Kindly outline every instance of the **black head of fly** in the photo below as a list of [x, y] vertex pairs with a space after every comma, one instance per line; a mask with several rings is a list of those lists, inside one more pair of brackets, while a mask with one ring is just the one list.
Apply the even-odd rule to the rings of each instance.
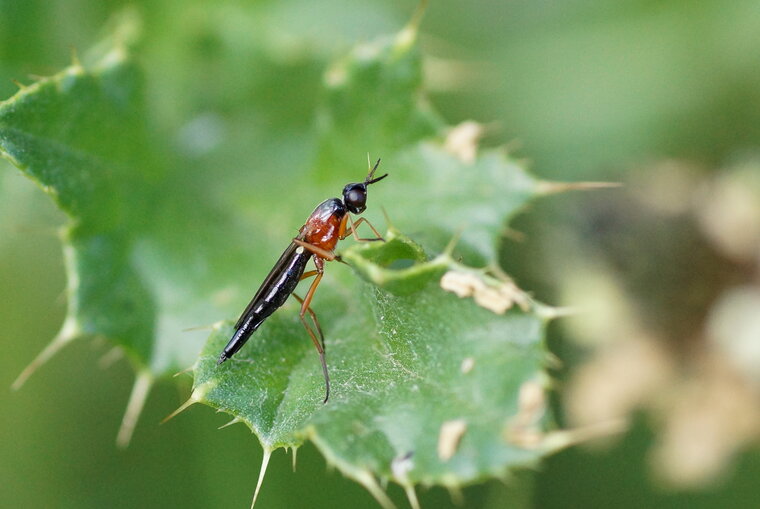
[[359, 183], [351, 183], [345, 186], [343, 190], [343, 201], [347, 209], [354, 214], [360, 214], [366, 209], [367, 189], [368, 185], [378, 182], [388, 176], [387, 173], [377, 178], [373, 178], [374, 174], [380, 163], [379, 158], [363, 182]]

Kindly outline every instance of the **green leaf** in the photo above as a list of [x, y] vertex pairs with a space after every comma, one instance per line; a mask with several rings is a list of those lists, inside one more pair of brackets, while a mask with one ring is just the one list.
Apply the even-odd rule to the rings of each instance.
[[[542, 447], [531, 447], [510, 439], [510, 431], [520, 410], [520, 387], [541, 382], [546, 353], [541, 342], [545, 321], [535, 312], [511, 311], [499, 315], [440, 288], [440, 276], [448, 270], [468, 271], [445, 254], [429, 262], [418, 262], [404, 269], [389, 269], [371, 262], [356, 265], [362, 276], [376, 283], [362, 282], [344, 268], [339, 276], [341, 286], [321, 289], [316, 307], [327, 341], [328, 362], [332, 378], [332, 395], [329, 403], [322, 405], [323, 384], [317, 356], [297, 316], [297, 306], [288, 305], [262, 325], [248, 346], [221, 367], [215, 361], [234, 329], [229, 322], [218, 327], [209, 339], [194, 370], [195, 388], [191, 401], [200, 401], [227, 412], [251, 427], [268, 451], [278, 447], [297, 447], [307, 438], [313, 440], [328, 459], [346, 474], [363, 482], [366, 473], [407, 486], [418, 483], [454, 486], [505, 473], [507, 467], [532, 462], [545, 451]], [[389, 266], [410, 256], [409, 245], [416, 254], [421, 252], [409, 239], [391, 231], [389, 241], [381, 245], [353, 245], [344, 252], [349, 263], [372, 259]], [[450, 422], [462, 423], [463, 433], [451, 456], [441, 453], [443, 428]], [[399, 287], [394, 275], [414, 280], [415, 291]], [[542, 424], [538, 418], [529, 424], [539, 430]]]
[[[542, 341], [547, 314], [497, 271], [471, 268], [455, 260], [493, 267], [499, 238], [507, 219], [538, 194], [538, 182], [500, 152], [487, 151], [470, 164], [448, 152], [434, 134], [445, 131], [428, 116], [419, 98], [419, 56], [407, 33], [367, 44], [338, 63], [339, 79], [327, 74], [327, 104], [322, 114], [319, 174], [323, 176], [363, 145], [384, 148], [383, 170], [392, 176], [370, 189], [370, 207], [383, 205], [392, 223], [384, 243], [356, 244], [341, 250], [342, 257], [355, 269], [353, 275], [343, 267], [331, 268], [312, 305], [324, 330], [332, 387], [330, 402], [322, 405], [323, 383], [317, 355], [299, 319], [295, 300], [266, 321], [239, 353], [224, 365], [217, 366], [218, 355], [234, 331], [229, 321], [216, 327], [194, 367], [194, 392], [183, 408], [198, 401], [233, 415], [233, 422], [245, 422], [259, 438], [266, 451], [263, 472], [270, 453], [279, 447], [296, 448], [308, 438], [346, 475], [364, 484], [384, 505], [388, 502], [375, 482], [392, 480], [412, 491], [415, 484], [458, 486], [506, 473], [508, 468], [532, 463], [550, 448], [541, 431], [546, 427], [541, 393], [546, 354]], [[538, 402], [526, 410], [525, 393], [533, 391]], [[443, 283], [450, 274], [464, 286]], [[474, 299], [457, 297], [452, 291], [474, 294]]]
[[[166, 141], [161, 142], [149, 128], [143, 74], [134, 61], [123, 36], [100, 49], [101, 58], [86, 68], [77, 62], [64, 71], [25, 88], [0, 105], [0, 154], [38, 183], [71, 219], [61, 234], [68, 278], [66, 320], [58, 336], [19, 377], [13, 387], [19, 387], [31, 373], [64, 345], [77, 339], [101, 335], [122, 348], [139, 374], [123, 430], [132, 427], [153, 379], [170, 375], [192, 364], [206, 334], [202, 331], [185, 331], [190, 327], [212, 323], [234, 311], [240, 277], [229, 269], [243, 264], [255, 268], [244, 243], [230, 243], [228, 239], [245, 237], [232, 209], [222, 209], [209, 195], [203, 173], [168, 153]], [[118, 33], [132, 39], [137, 30], [135, 16], [126, 16]], [[245, 235], [257, 234], [255, 228], [246, 224]], [[120, 442], [125, 443], [130, 434], [122, 432]]]
[[493, 262], [508, 219], [539, 194], [539, 183], [518, 164], [496, 151], [485, 151], [472, 164], [466, 163], [444, 150], [437, 141], [424, 141], [390, 155], [384, 168], [403, 183], [372, 189], [372, 199], [391, 206], [386, 206], [391, 222], [419, 242], [430, 252], [440, 253], [453, 237], [458, 237], [457, 254], [471, 265], [482, 266]]
[[149, 363], [153, 325], [152, 299], [129, 259], [141, 214], [150, 209], [150, 180], [161, 179], [162, 171], [147, 148], [150, 144], [143, 126], [140, 73], [121, 51], [114, 51], [106, 64], [90, 72], [77, 64], [57, 75], [22, 90], [12, 99], [0, 104], [0, 153], [41, 185], [73, 220], [63, 235], [69, 280], [69, 311], [61, 342], [86, 334], [107, 336], [125, 348], [136, 362], [145, 365]]
[[350, 167], [354, 164], [357, 147], [371, 147], [376, 153], [391, 154], [397, 150], [440, 131], [444, 124], [427, 105], [419, 93], [422, 85], [422, 71], [420, 50], [416, 43], [417, 27], [411, 24], [394, 37], [384, 37], [379, 40], [359, 45], [347, 56], [334, 63], [325, 74], [325, 106], [319, 118], [321, 131], [319, 167], [323, 169], [337, 165]]
[[[296, 447], [309, 437], [331, 461], [382, 498], [372, 479], [392, 479], [409, 488], [417, 483], [456, 486], [506, 472], [507, 468], [532, 462], [547, 449], [543, 440], [525, 441], [523, 434], [540, 434], [545, 425], [541, 411], [527, 414], [520, 392], [542, 383], [544, 313], [501, 274], [494, 261], [501, 233], [509, 217], [540, 192], [537, 181], [499, 151], [486, 151], [469, 163], [445, 147], [446, 127], [424, 100], [420, 56], [414, 23], [395, 36], [364, 44], [326, 71], [323, 105], [315, 129], [297, 126], [300, 141], [292, 141], [287, 122], [262, 138], [254, 128], [252, 142], [235, 131], [245, 118], [200, 101], [178, 139], [179, 152], [153, 128], [142, 73], [133, 58], [140, 32], [135, 15], [126, 15], [115, 30], [117, 41], [99, 45], [97, 63], [84, 67], [78, 64], [26, 88], [0, 106], [0, 153], [41, 185], [72, 219], [62, 235], [69, 285], [67, 318], [59, 336], [31, 367], [35, 368], [66, 342], [83, 337], [104, 336], [126, 351], [139, 374], [119, 440], [125, 443], [152, 381], [194, 364], [195, 386], [191, 402], [200, 401], [224, 410], [252, 426], [268, 452], [277, 447]], [[235, 317], [314, 205], [364, 176], [361, 161], [367, 150], [381, 157], [389, 178], [371, 187], [368, 219], [378, 226], [381, 206], [390, 219], [386, 243], [352, 245], [342, 253], [353, 269], [331, 266], [313, 305], [325, 331], [334, 390], [329, 405], [322, 406], [323, 383], [317, 359], [292, 302], [266, 322], [241, 352], [220, 368], [214, 362], [231, 333], [230, 324], [218, 325], [203, 347], [203, 332], [184, 329]], [[214, 129], [210, 122], [229, 134], [207, 155], [192, 145]], [[237, 156], [265, 146], [264, 140], [275, 144], [266, 155], [242, 164]], [[266, 108], [289, 108], [294, 96], [286, 93]], [[312, 170], [306, 162], [308, 145], [317, 146]], [[263, 43], [255, 51], [266, 55], [270, 49]], [[214, 95], [225, 108], [223, 89]], [[275, 169], [282, 161], [299, 162]]]

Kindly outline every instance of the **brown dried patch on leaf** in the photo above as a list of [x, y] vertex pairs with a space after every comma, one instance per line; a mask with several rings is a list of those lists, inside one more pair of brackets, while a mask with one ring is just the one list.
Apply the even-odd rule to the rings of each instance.
[[530, 307], [529, 297], [510, 280], [493, 280], [486, 282], [484, 278], [474, 273], [455, 270], [450, 270], [442, 276], [440, 284], [443, 289], [454, 293], [461, 298], [472, 297], [478, 305], [497, 314], [502, 314], [516, 304], [526, 312]]
[[521, 385], [518, 402], [519, 406], [518, 412], [507, 424], [504, 430], [504, 439], [513, 444], [526, 448], [534, 448], [543, 444], [544, 434], [540, 426], [540, 421], [545, 411], [546, 405], [544, 389], [538, 381], [532, 380]]
[[457, 419], [444, 422], [440, 429], [437, 450], [439, 458], [443, 461], [447, 461], [453, 457], [457, 450], [460, 442], [467, 428], [467, 422], [463, 419]]
[[478, 143], [485, 131], [484, 126], [474, 121], [465, 121], [454, 127], [449, 130], [444, 142], [444, 149], [451, 154], [460, 159], [463, 163], [468, 164], [474, 163], [477, 156]]

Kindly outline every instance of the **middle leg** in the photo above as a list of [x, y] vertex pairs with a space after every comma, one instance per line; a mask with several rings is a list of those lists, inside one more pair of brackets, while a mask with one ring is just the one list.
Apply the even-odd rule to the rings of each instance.
[[[321, 328], [316, 320], [316, 316], [310, 308], [310, 304], [317, 287], [323, 276], [323, 269], [318, 265], [316, 276], [303, 300], [296, 296], [301, 303], [301, 309], [299, 315], [300, 319], [318, 352], [322, 367], [326, 390], [324, 404], [328, 401], [330, 390], [330, 380], [325, 358], [324, 339], [322, 335]], [[306, 311], [310, 312], [310, 315], [314, 321], [322, 341], [316, 338], [317, 336], [309, 325], [305, 317]]]
[[[309, 314], [313, 324], [315, 327], [319, 336], [323, 351], [327, 352], [326, 351], [324, 336], [320, 326], [319, 322], [315, 313], [309, 305], [306, 310]], [[297, 294], [293, 293], [293, 296], [302, 306], [305, 300]]]

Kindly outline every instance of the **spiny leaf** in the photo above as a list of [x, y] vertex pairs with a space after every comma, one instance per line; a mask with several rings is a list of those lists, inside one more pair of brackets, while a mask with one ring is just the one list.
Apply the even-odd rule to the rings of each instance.
[[481, 266], [493, 261], [508, 219], [536, 196], [538, 182], [519, 165], [497, 151], [485, 151], [471, 165], [444, 151], [439, 142], [419, 142], [393, 154], [387, 159], [387, 169], [404, 181], [402, 185], [390, 185], [371, 191], [380, 203], [389, 204], [387, 212], [393, 224], [422, 244], [431, 253], [440, 253], [453, 237], [458, 236], [457, 253], [470, 265]]
[[[545, 322], [536, 313], [517, 310], [499, 315], [439, 288], [440, 274], [459, 265], [445, 255], [429, 262], [418, 262], [401, 272], [412, 270], [424, 275], [415, 280], [416, 291], [393, 292], [345, 273], [338, 276], [342, 287], [323, 289], [315, 306], [327, 338], [327, 350], [333, 388], [330, 401], [323, 406], [321, 396], [323, 388], [317, 358], [293, 306], [288, 306], [259, 328], [253, 341], [226, 365], [218, 367], [215, 360], [233, 331], [228, 322], [213, 332], [195, 367], [195, 399], [234, 415], [253, 429], [266, 449], [298, 446], [307, 438], [312, 439], [328, 458], [350, 477], [365, 471], [406, 485], [419, 483], [457, 485], [504, 473], [506, 467], [535, 459], [543, 449], [510, 442], [508, 432], [520, 410], [519, 395], [522, 385], [539, 382], [546, 355], [541, 342]], [[386, 245], [371, 247], [374, 258], [389, 266], [407, 257], [396, 245], [412, 243], [397, 232]], [[440, 452], [443, 426], [449, 421], [463, 421], [464, 430], [450, 457]], [[343, 255], [350, 261], [364, 259], [365, 245], [353, 245]], [[374, 278], [360, 264], [363, 277]], [[373, 270], [399, 272], [376, 265]], [[406, 462], [401, 471], [393, 463]], [[539, 420], [530, 423], [539, 430]]]
[[[140, 112], [141, 81], [139, 72], [121, 52], [110, 55], [111, 63], [93, 72], [74, 66], [50, 79], [46, 79], [21, 91], [12, 99], [0, 104], [0, 153], [38, 182], [74, 220], [63, 235], [69, 275], [69, 305], [67, 333], [70, 337], [101, 334], [114, 340], [127, 349], [138, 363], [148, 364], [154, 318], [152, 299], [129, 260], [138, 220], [133, 211], [149, 209], [151, 201], [141, 189], [149, 188], [150, 178], [161, 178], [161, 169], [152, 159]], [[138, 150], [131, 150], [126, 138]]]
[[[477, 280], [482, 290], [505, 298], [506, 281], [454, 261], [454, 256], [477, 266], [492, 264], [504, 222], [537, 193], [538, 182], [498, 151], [488, 151], [469, 163], [447, 152], [437, 135], [444, 127], [427, 109], [420, 93], [420, 61], [414, 35], [404, 31], [401, 35], [366, 44], [327, 71], [327, 101], [320, 126], [319, 174], [324, 177], [363, 147], [383, 149], [383, 169], [392, 175], [370, 189], [370, 207], [384, 206], [393, 224], [384, 243], [352, 245], [341, 253], [356, 272], [332, 266], [312, 305], [324, 329], [332, 384], [331, 401], [322, 405], [323, 384], [316, 354], [298, 318], [296, 305], [288, 304], [265, 323], [238, 354], [221, 367], [215, 361], [234, 330], [229, 322], [219, 326], [211, 335], [194, 368], [195, 383], [191, 399], [227, 412], [252, 428], [267, 452], [280, 447], [297, 447], [308, 438], [343, 472], [368, 487], [383, 505], [388, 504], [373, 479], [393, 480], [410, 489], [417, 483], [453, 486], [504, 474], [507, 468], [532, 462], [548, 449], [540, 433], [545, 426], [541, 382], [545, 353], [542, 343], [545, 320], [540, 305], [519, 294], [525, 308], [498, 314], [441, 288], [441, 277], [449, 270]], [[537, 403], [526, 410], [522, 395], [527, 387], [538, 387]], [[455, 250], [451, 240], [461, 236]]]
[[[65, 324], [59, 335], [29, 368], [37, 367], [65, 343], [81, 337], [104, 336], [123, 348], [139, 373], [148, 373], [141, 380], [163, 377], [191, 364], [201, 345], [203, 332], [181, 332], [191, 326], [214, 322], [237, 307], [230, 305], [235, 290], [220, 294], [219, 289], [232, 280], [228, 268], [241, 262], [244, 246], [237, 244], [227, 245], [226, 239], [242, 236], [235, 221], [206, 197], [207, 188], [183, 163], [170, 157], [149, 131], [142, 73], [121, 43], [112, 43], [113, 49], [88, 69], [77, 63], [58, 74], [20, 90], [14, 97], [0, 104], [0, 154], [38, 183], [72, 219], [61, 234], [66, 262], [68, 308]], [[16, 388], [32, 373], [28, 368], [17, 380]]]
[[[0, 106], [0, 151], [48, 191], [72, 219], [63, 237], [69, 281], [69, 310], [62, 338], [103, 335], [125, 348], [140, 374], [130, 407], [139, 409], [151, 380], [189, 365], [200, 347], [200, 333], [181, 333], [189, 327], [235, 316], [314, 204], [337, 193], [347, 180], [361, 180], [360, 163], [367, 151], [384, 158], [383, 167], [392, 176], [371, 188], [368, 219], [377, 224], [382, 205], [393, 223], [386, 244], [352, 246], [343, 255], [355, 269], [332, 267], [313, 305], [327, 334], [328, 358], [335, 387], [328, 406], [321, 403], [323, 387], [318, 361], [291, 303], [267, 321], [243, 350], [220, 368], [215, 359], [232, 332], [229, 323], [215, 329], [194, 365], [195, 387], [190, 403], [199, 401], [224, 410], [253, 427], [267, 451], [312, 439], [331, 462], [382, 498], [373, 478], [392, 479], [410, 489], [415, 483], [457, 485], [504, 473], [507, 468], [532, 461], [544, 452], [544, 442], [522, 436], [539, 436], [544, 424], [541, 411], [526, 412], [520, 395], [524, 388], [539, 385], [545, 355], [541, 342], [545, 321], [537, 306], [497, 314], [441, 288], [441, 277], [450, 270], [481, 280], [484, 289], [500, 290], [506, 283], [476, 267], [493, 264], [501, 231], [509, 217], [537, 193], [537, 182], [519, 166], [496, 151], [487, 151], [468, 163], [443, 148], [444, 124], [425, 102], [414, 25], [395, 36], [363, 45], [327, 70], [323, 108], [315, 130], [300, 133], [319, 145], [313, 173], [306, 164], [274, 173], [252, 162], [246, 172], [228, 157], [250, 141], [230, 136], [216, 158], [183, 160], [165, 150], [168, 143], [149, 129], [141, 73], [125, 49], [110, 52], [93, 67], [76, 66], [23, 90]], [[282, 138], [280, 147], [293, 147]]]
[[355, 162], [357, 147], [367, 147], [379, 154], [391, 154], [412, 143], [439, 132], [443, 127], [443, 123], [424, 101], [421, 94], [422, 78], [421, 55], [417, 43], [417, 26], [411, 25], [396, 35], [359, 45], [347, 56], [334, 63], [325, 74], [325, 104], [319, 117], [320, 137], [320, 149], [318, 168], [323, 171], [336, 166], [352, 167]]

